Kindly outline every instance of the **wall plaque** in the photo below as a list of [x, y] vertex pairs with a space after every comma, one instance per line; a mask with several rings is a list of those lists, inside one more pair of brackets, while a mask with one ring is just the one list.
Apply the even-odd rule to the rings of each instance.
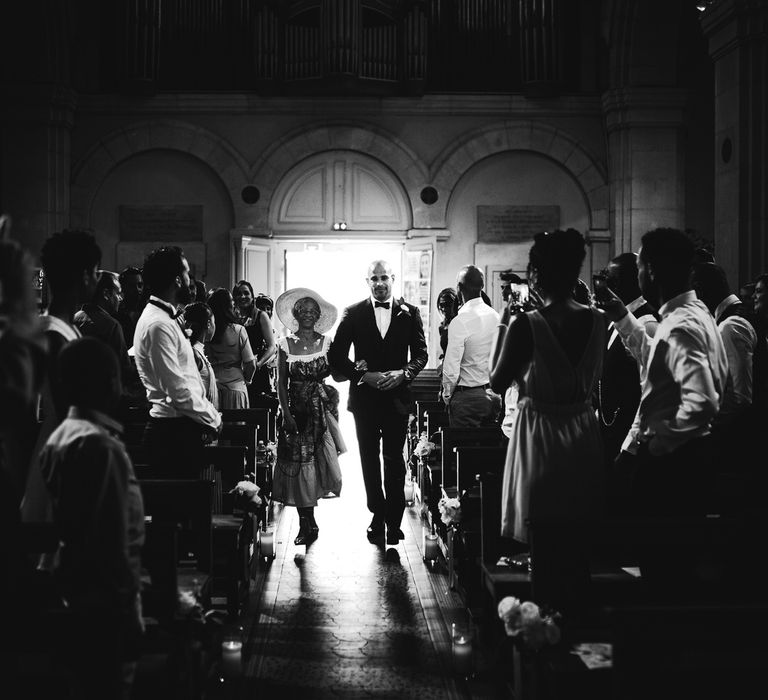
[[119, 205], [119, 231], [121, 241], [150, 241], [161, 240], [171, 243], [182, 241], [203, 240], [203, 205]]
[[543, 231], [557, 229], [560, 224], [560, 207], [556, 205], [477, 205], [477, 241], [483, 243], [498, 243], [517, 242], [531, 240], [535, 234]]

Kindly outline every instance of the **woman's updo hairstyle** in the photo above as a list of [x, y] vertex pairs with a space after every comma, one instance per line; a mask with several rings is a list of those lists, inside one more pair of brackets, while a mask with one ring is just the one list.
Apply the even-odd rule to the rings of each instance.
[[543, 232], [536, 235], [529, 253], [529, 277], [532, 270], [536, 272], [536, 286], [546, 292], [564, 296], [570, 296], [579, 279], [579, 275], [586, 253], [586, 243], [583, 235], [571, 227], [565, 230], [558, 229], [550, 232]]
[[194, 302], [185, 307], [184, 312], [185, 326], [192, 331], [195, 336], [202, 332], [206, 328], [209, 318], [214, 314], [206, 302]]

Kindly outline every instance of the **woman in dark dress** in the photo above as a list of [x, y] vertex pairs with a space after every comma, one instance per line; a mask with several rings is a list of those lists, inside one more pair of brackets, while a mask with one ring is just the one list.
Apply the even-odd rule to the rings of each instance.
[[271, 379], [269, 364], [275, 353], [276, 347], [271, 321], [267, 313], [258, 308], [254, 303], [253, 286], [247, 280], [239, 280], [233, 288], [232, 293], [235, 304], [235, 313], [239, 323], [245, 327], [253, 351], [256, 356], [256, 371], [248, 388], [249, 398], [251, 406], [257, 405], [256, 398], [263, 394], [274, 396], [275, 392]]

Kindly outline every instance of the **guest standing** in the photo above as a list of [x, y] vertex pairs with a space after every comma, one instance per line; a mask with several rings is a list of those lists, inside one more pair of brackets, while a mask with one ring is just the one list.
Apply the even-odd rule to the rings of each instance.
[[[642, 386], [647, 373], [646, 368], [625, 347], [613, 323], [609, 323], [607, 330], [608, 340], [604, 352], [603, 370], [598, 385], [595, 400], [603, 441], [608, 491], [607, 508], [616, 515], [626, 514], [631, 509], [628, 500], [634, 465], [634, 438], [639, 428], [639, 419], [637, 415]], [[612, 292], [616, 294], [644, 327], [649, 336], [653, 336], [658, 325], [658, 316], [655, 310], [641, 294], [638, 279], [637, 257], [636, 253], [623, 253], [612, 259], [605, 271], [603, 282]]]
[[54, 520], [60, 540], [59, 557], [53, 570], [69, 610], [77, 616], [77, 625], [71, 631], [72, 650], [63, 652], [64, 661], [72, 668], [78, 686], [76, 697], [116, 699], [129, 697], [143, 625], [140, 594], [141, 549], [144, 541], [144, 516], [142, 496], [132, 465], [121, 439], [122, 428], [113, 415], [121, 393], [120, 373], [117, 358], [108, 346], [96, 338], [82, 338], [69, 344], [59, 353], [57, 361], [64, 403], [69, 406], [67, 416], [48, 439], [41, 453], [41, 467], [53, 500]]
[[215, 332], [206, 346], [206, 353], [214, 370], [219, 391], [220, 408], [249, 408], [248, 386], [251, 381], [256, 368], [256, 362], [245, 327], [236, 322], [233, 298], [228, 290], [220, 288], [211, 293], [208, 303], [214, 315], [215, 323]]
[[447, 346], [448, 338], [448, 327], [457, 314], [459, 305], [456, 291], [452, 288], [444, 288], [438, 295], [436, 304], [438, 312], [441, 316], [441, 320], [438, 328], [439, 334], [441, 352], [437, 360], [443, 360]]
[[48, 346], [48, 363], [46, 375], [41, 391], [40, 412], [41, 425], [32, 455], [22, 510], [22, 518], [27, 522], [51, 521], [51, 505], [40, 471], [38, 461], [40, 452], [47, 439], [64, 417], [67, 408], [60, 396], [60, 379], [56, 362], [59, 353], [67, 343], [82, 337], [74, 322], [74, 315], [81, 305], [92, 298], [98, 279], [98, 268], [101, 258], [101, 251], [93, 236], [88, 231], [66, 230], [54, 234], [45, 243], [41, 252], [41, 261], [50, 297], [49, 307], [41, 320]]
[[247, 280], [239, 280], [233, 288], [232, 293], [235, 305], [235, 315], [238, 323], [245, 327], [250, 343], [252, 351], [256, 357], [256, 368], [251, 383], [248, 388], [250, 403], [255, 405], [257, 397], [262, 394], [272, 395], [274, 392], [269, 365], [274, 356], [276, 349], [270, 314], [256, 305], [252, 286]]
[[517, 314], [506, 327], [500, 324], [491, 358], [491, 388], [502, 394], [515, 379], [519, 386], [518, 412], [509, 442], [502, 488], [502, 534], [524, 542], [528, 541], [527, 518], [582, 518], [600, 513], [603, 505], [604, 474], [600, 433], [590, 400], [602, 366], [602, 351], [605, 340], [605, 325], [599, 311], [575, 302], [573, 292], [585, 254], [585, 241], [579, 232], [570, 229], [537, 234], [529, 254], [528, 278], [543, 303], [542, 308]]
[[222, 426], [221, 417], [215, 406], [207, 399], [204, 385], [196, 365], [192, 347], [177, 317], [177, 304], [185, 304], [189, 298], [189, 266], [182, 250], [177, 247], [163, 247], [150, 252], [144, 263], [144, 278], [151, 294], [137, 325], [134, 346], [137, 367], [151, 405], [149, 421], [145, 430], [144, 441], [151, 465], [160, 474], [197, 478], [202, 465], [203, 445], [217, 437]]
[[146, 304], [142, 271], [138, 268], [130, 266], [124, 269], [119, 276], [119, 280], [121, 287], [122, 297], [116, 317], [122, 328], [125, 342], [128, 348], [133, 347], [136, 324]]
[[[639, 281], [643, 296], [659, 308], [660, 322], [653, 338], [614, 294], [597, 300], [609, 319], [613, 321], [625, 345], [649, 369], [639, 403], [639, 430], [637, 436], [637, 466], [632, 491], [638, 512], [651, 515], [706, 514], [715, 500], [714, 462], [710, 433], [712, 423], [719, 411], [728, 380], [728, 363], [725, 349], [713, 317], [690, 286], [694, 259], [694, 245], [680, 230], [661, 228], [644, 233], [638, 261]], [[670, 591], [677, 584], [681, 593], [692, 580], [696, 564], [689, 552], [681, 552], [677, 545], [662, 542], [642, 556], [641, 571], [649, 584], [657, 583]]]
[[457, 276], [457, 296], [461, 304], [457, 314], [448, 328], [448, 341], [443, 364], [442, 377], [442, 397], [448, 407], [450, 427], [467, 428], [491, 424], [497, 421], [501, 403], [500, 397], [490, 390], [488, 361], [500, 314], [484, 302], [480, 294], [484, 285], [484, 277], [481, 271], [473, 265], [462, 267]]
[[205, 302], [195, 302], [186, 306], [184, 315], [186, 328], [191, 334], [189, 339], [192, 346], [196, 364], [205, 388], [206, 398], [218, 409], [219, 403], [218, 389], [215, 374], [210, 362], [205, 354], [205, 343], [210, 342], [215, 332], [215, 321], [212, 310]]
[[296, 545], [310, 544], [318, 537], [319, 529], [313, 513], [319, 499], [340, 495], [342, 480], [337, 456], [346, 451], [338, 424], [339, 392], [322, 381], [331, 374], [328, 357], [331, 338], [325, 335], [335, 322], [338, 311], [313, 291], [306, 288], [295, 288], [282, 293], [277, 300], [277, 314], [283, 324], [294, 332], [278, 341], [278, 395], [282, 416], [282, 421], [273, 480], [272, 496], [274, 500], [297, 507], [299, 514], [299, 532], [294, 541]]

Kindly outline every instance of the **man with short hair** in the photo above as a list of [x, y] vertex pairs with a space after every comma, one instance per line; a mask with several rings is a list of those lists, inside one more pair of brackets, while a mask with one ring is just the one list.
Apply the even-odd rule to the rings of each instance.
[[[95, 337], [75, 340], [63, 348], [57, 359], [63, 398], [68, 407], [67, 416], [48, 439], [41, 454], [41, 468], [53, 501], [54, 520], [61, 544], [54, 570], [61, 593], [77, 622], [70, 631], [74, 651], [63, 653], [64, 663], [74, 671], [77, 698], [127, 698], [135, 669], [136, 652], [143, 627], [140, 593], [141, 551], [144, 540], [144, 515], [142, 495], [129, 457], [122, 442], [122, 427], [115, 419], [114, 412], [121, 394], [121, 383], [117, 358], [108, 346]], [[85, 643], [90, 645], [88, 653], [83, 655], [82, 648]]]
[[122, 328], [126, 344], [129, 348], [133, 346], [135, 328], [145, 304], [143, 275], [141, 270], [132, 266], [128, 266], [119, 274], [119, 281], [121, 286], [122, 298], [116, 317]]
[[[597, 300], [615, 326], [628, 349], [648, 368], [640, 399], [637, 464], [633, 487], [633, 496], [639, 512], [654, 515], [705, 514], [711, 508], [714, 467], [710, 436], [711, 424], [719, 412], [728, 377], [727, 355], [714, 320], [704, 303], [697, 299], [690, 282], [694, 261], [694, 246], [683, 232], [675, 229], [662, 228], [649, 231], [643, 237], [638, 262], [639, 285], [643, 296], [659, 308], [660, 321], [653, 338], [616, 295], [598, 296]], [[677, 548], [662, 543], [652, 552], [646, 553], [643, 575], [653, 579], [667, 575], [670, 582], [681, 583], [693, 573], [693, 566]]]
[[122, 298], [121, 286], [117, 274], [106, 270], [100, 270], [100, 275], [92, 299], [84, 304], [74, 317], [74, 323], [79, 329], [82, 335], [95, 337], [101, 340], [114, 350], [120, 364], [123, 381], [127, 378], [130, 367], [126, 343], [121, 326], [115, 318]]
[[460, 306], [457, 314], [448, 327], [448, 341], [443, 363], [442, 380], [442, 397], [448, 407], [450, 427], [467, 428], [491, 424], [497, 420], [500, 407], [500, 397], [491, 391], [489, 385], [489, 356], [500, 315], [482, 300], [481, 293], [485, 283], [482, 271], [472, 264], [461, 268], [457, 276], [456, 288]]
[[192, 347], [178, 319], [177, 306], [186, 304], [189, 299], [189, 265], [181, 249], [177, 247], [162, 247], [151, 252], [144, 262], [143, 275], [151, 295], [137, 324], [134, 339], [135, 362], [152, 408], [144, 439], [151, 465], [159, 471], [172, 476], [197, 475], [202, 464], [202, 446], [218, 435], [222, 423], [220, 413], [206, 397], [205, 388], [195, 361]]
[[56, 361], [58, 354], [67, 343], [82, 336], [74, 323], [74, 316], [79, 307], [91, 298], [98, 280], [98, 268], [101, 261], [101, 251], [93, 235], [87, 231], [65, 230], [53, 234], [44, 244], [41, 253], [41, 262], [49, 294], [49, 305], [41, 320], [48, 346], [47, 370], [40, 396], [40, 427], [32, 453], [22, 507], [22, 518], [28, 522], [48, 522], [51, 517], [51, 504], [38, 466], [38, 455], [48, 437], [64, 417], [67, 407], [61, 399], [59, 388], [60, 384]]
[[[329, 361], [333, 371], [350, 380], [348, 408], [354, 416], [368, 507], [373, 517], [367, 532], [369, 539], [378, 539], [386, 533], [386, 544], [396, 545], [404, 536], [400, 526], [405, 507], [404, 485], [405, 469], [403, 454], [411, 400], [408, 385], [426, 364], [428, 355], [421, 317], [417, 307], [392, 297], [392, 287], [395, 277], [387, 261], [376, 260], [369, 266], [366, 280], [371, 293], [370, 297], [345, 309], [329, 351]], [[354, 345], [355, 361], [349, 359], [349, 349]], [[380, 453], [383, 457], [383, 491]]]
[[758, 445], [758, 437], [764, 428], [764, 415], [762, 409], [768, 398], [765, 385], [768, 368], [768, 343], [757, 318], [746, 309], [738, 296], [731, 293], [725, 270], [715, 263], [699, 263], [694, 266], [693, 285], [699, 299], [704, 302], [714, 318], [723, 341], [728, 359], [729, 379], [721, 410], [713, 426], [713, 435], [718, 453], [721, 470], [732, 472], [746, 470]]

